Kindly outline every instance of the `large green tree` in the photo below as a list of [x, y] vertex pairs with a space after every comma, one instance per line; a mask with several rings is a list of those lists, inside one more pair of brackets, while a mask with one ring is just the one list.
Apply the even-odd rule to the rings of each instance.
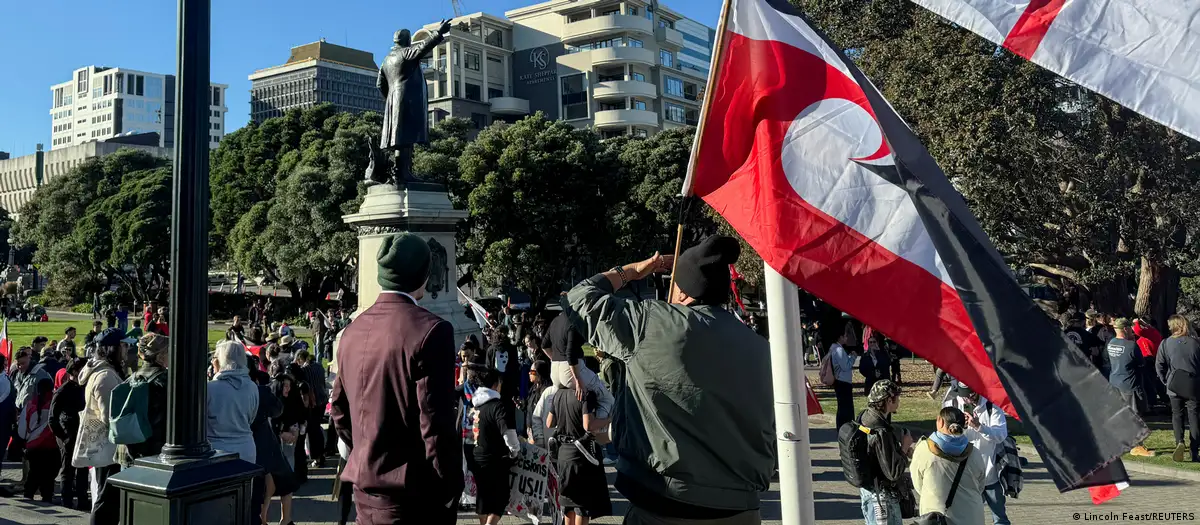
[[301, 301], [311, 301], [340, 288], [348, 288], [355, 265], [356, 245], [352, 230], [342, 222], [341, 216], [355, 211], [360, 201], [362, 177], [370, 159], [370, 141], [378, 141], [381, 119], [376, 113], [340, 113], [331, 105], [325, 104], [302, 110], [293, 110], [280, 117], [237, 131], [224, 140], [213, 156], [213, 258], [229, 261], [247, 275], [261, 275], [278, 281]]
[[112, 282], [137, 300], [159, 298], [166, 290], [169, 260], [171, 173], [169, 161], [128, 148], [102, 158], [91, 159], [43, 186], [21, 210], [16, 239], [21, 245], [37, 247], [32, 261], [49, 280], [47, 292], [51, 300], [61, 304], [74, 302]]
[[510, 125], [496, 124], [481, 131], [476, 140], [467, 145], [459, 160], [460, 196], [470, 214], [459, 228], [459, 263], [472, 265], [475, 279], [485, 286], [496, 288], [515, 287], [529, 294], [536, 310], [561, 290], [565, 282], [578, 276], [578, 267], [587, 267], [599, 257], [597, 251], [605, 246], [606, 234], [602, 224], [607, 214], [606, 203], [613, 189], [610, 175], [614, 161], [594, 131], [575, 128], [565, 122], [548, 120], [540, 113]]
[[1196, 180], [1196, 143], [1113, 104], [904, 0], [794, 0], [836, 43], [852, 51], [851, 55], [920, 137], [967, 201], [991, 238], [1014, 266], [1029, 266], [1085, 289], [1084, 302], [1115, 313], [1133, 313], [1130, 283], [1137, 283], [1137, 314], [1151, 315], [1159, 322], [1175, 308], [1179, 272], [1194, 273], [1185, 263], [1196, 260], [1196, 232], [1200, 223], [1186, 204]]
[[[430, 128], [429, 135], [430, 142], [426, 145], [419, 145], [415, 148], [413, 158], [413, 173], [422, 180], [444, 184], [450, 187], [460, 183], [458, 175], [458, 160], [468, 143], [470, 134], [474, 129], [472, 121], [461, 118], [447, 118], [440, 121]], [[451, 192], [453, 196], [461, 192]]]

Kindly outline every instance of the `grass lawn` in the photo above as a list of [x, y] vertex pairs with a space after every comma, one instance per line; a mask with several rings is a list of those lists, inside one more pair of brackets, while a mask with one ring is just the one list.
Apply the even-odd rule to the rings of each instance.
[[[8, 322], [8, 336], [13, 342], [14, 350], [24, 346], [29, 346], [35, 336], [44, 336], [52, 340], [61, 341], [67, 328], [75, 327], [77, 331], [76, 339], [78, 352], [82, 355], [84, 338], [91, 328], [91, 321], [83, 321], [16, 322]], [[209, 350], [213, 349], [217, 343], [225, 337], [225, 329], [209, 329], [207, 345]], [[311, 337], [298, 333], [301, 339], [305, 340], [312, 344]]]
[[[937, 401], [928, 399], [925, 394], [931, 386], [931, 367], [923, 360], [904, 359], [902, 364], [903, 392], [899, 410], [893, 417], [893, 422], [907, 427], [915, 433], [926, 434], [934, 432], [936, 415], [941, 407], [940, 396]], [[1144, 445], [1158, 454], [1154, 457], [1135, 457], [1127, 454], [1122, 457], [1125, 461], [1147, 463], [1173, 468], [1200, 471], [1200, 463], [1185, 462], [1175, 463], [1171, 457], [1175, 444], [1169, 414], [1160, 414], [1147, 417], [1146, 423], [1151, 432]], [[836, 402], [832, 388], [820, 386], [816, 371], [809, 371], [809, 379], [815, 390], [824, 411], [828, 414], [836, 414]], [[1032, 439], [1024, 432], [1021, 421], [1008, 417], [1008, 431], [1023, 449], [1033, 451]], [[866, 400], [862, 393], [862, 378], [855, 372], [856, 383], [854, 388], [856, 413], [866, 408]]]

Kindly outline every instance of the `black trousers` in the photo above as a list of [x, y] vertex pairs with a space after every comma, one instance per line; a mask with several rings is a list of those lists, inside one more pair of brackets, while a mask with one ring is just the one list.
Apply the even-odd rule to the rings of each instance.
[[89, 491], [88, 472], [86, 468], [75, 468], [71, 464], [75, 443], [74, 433], [69, 440], [58, 440], [62, 477], [62, 492], [61, 497], [63, 507], [77, 508], [73, 500], [77, 499], [80, 506], [89, 500], [88, 491]]
[[309, 440], [308, 447], [311, 453], [309, 459], [323, 462], [326, 448], [324, 431], [321, 426], [325, 404], [321, 403], [319, 407], [314, 407], [310, 410], [306, 438]]
[[1172, 419], [1172, 425], [1176, 444], [1183, 443], [1184, 421], [1186, 416], [1190, 435], [1190, 459], [1194, 462], [1200, 462], [1200, 405], [1196, 400], [1185, 400], [1176, 396], [1169, 396]]
[[94, 500], [89, 525], [118, 525], [120, 518], [119, 511], [120, 501], [119, 490], [107, 482], [108, 477], [119, 472], [120, 466], [116, 464], [104, 467], [94, 467], [99, 487], [99, 493], [93, 495]]
[[44, 501], [51, 501], [54, 495], [55, 479], [59, 470], [60, 455], [57, 448], [27, 449], [24, 461], [28, 471], [28, 476], [24, 488], [24, 494], [26, 498], [32, 499], [37, 491]]
[[853, 420], [855, 416], [855, 412], [852, 387], [851, 383], [842, 381], [834, 381], [834, 387], [837, 404], [836, 422], [838, 429], [845, 423]]

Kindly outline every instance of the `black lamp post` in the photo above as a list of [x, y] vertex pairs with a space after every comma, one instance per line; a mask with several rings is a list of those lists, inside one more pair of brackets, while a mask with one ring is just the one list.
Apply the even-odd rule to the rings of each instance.
[[210, 23], [211, 0], [178, 0], [178, 32], [171, 257], [169, 375], [167, 443], [159, 457], [138, 459], [132, 467], [108, 479], [121, 489], [121, 523], [125, 525], [230, 523], [235, 525], [250, 524], [250, 481], [262, 471], [254, 464], [238, 459], [237, 455], [213, 450], [206, 438], [207, 294], [209, 189]]

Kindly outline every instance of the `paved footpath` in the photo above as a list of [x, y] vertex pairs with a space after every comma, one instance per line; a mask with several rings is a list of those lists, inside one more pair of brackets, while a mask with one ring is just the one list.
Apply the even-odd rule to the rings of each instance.
[[[1121, 517], [1121, 513], [1192, 512], [1193, 520], [1175, 522], [1200, 523], [1200, 483], [1134, 473], [1131, 487], [1115, 500], [1102, 506], [1092, 506], [1085, 490], [1059, 495], [1040, 460], [1032, 459], [1025, 472], [1025, 485], [1020, 499], [1009, 501], [1008, 512], [1013, 524], [1054, 524], [1075, 522], [1074, 513], [1086, 514], [1115, 513], [1110, 519], [1088, 519], [1110, 523], [1145, 523]], [[842, 477], [831, 416], [814, 416], [811, 421], [813, 442], [812, 455], [815, 504], [818, 521], [823, 524], [849, 525], [863, 523], [857, 490], [845, 483]], [[311, 479], [297, 494], [294, 505], [294, 518], [297, 524], [331, 525], [337, 522], [337, 505], [330, 497], [333, 469], [320, 469], [312, 472]], [[0, 524], [59, 525], [83, 525], [87, 523], [85, 514], [23, 499], [0, 499]], [[765, 524], [780, 524], [780, 496], [778, 484], [773, 483], [769, 492], [763, 494], [763, 515]], [[614, 509], [620, 516], [628, 503], [613, 490]], [[19, 475], [19, 466], [7, 462], [4, 472], [5, 479]], [[459, 525], [479, 523], [474, 516], [460, 513]], [[599, 524], [615, 524], [621, 521], [618, 516], [593, 521]], [[277, 502], [271, 514], [271, 523], [278, 523], [279, 519]], [[527, 523], [511, 516], [503, 520], [504, 524]]]

